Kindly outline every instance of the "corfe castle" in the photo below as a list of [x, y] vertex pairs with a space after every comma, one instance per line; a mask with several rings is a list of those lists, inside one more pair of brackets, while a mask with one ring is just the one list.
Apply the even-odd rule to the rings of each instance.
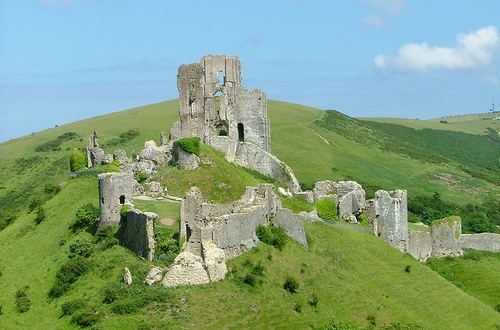
[[[135, 162], [130, 160], [124, 151], [115, 151], [113, 155], [105, 155], [98, 145], [95, 132], [91, 135], [87, 150], [89, 167], [119, 159], [121, 173], [99, 174], [100, 226], [120, 225], [120, 212], [123, 205], [131, 206], [127, 213], [123, 243], [141, 257], [153, 260], [156, 241], [153, 231], [156, 214], [133, 209], [133, 197], [144, 193], [144, 188], [132, 178], [140, 172], [153, 173], [157, 168], [171, 164], [190, 170], [196, 169], [201, 160], [195, 155], [186, 152], [173, 142], [182, 138], [199, 137], [202, 142], [224, 153], [227, 161], [258, 171], [277, 180], [281, 186], [277, 192], [271, 184], [261, 184], [257, 187], [248, 187], [239, 200], [223, 205], [206, 203], [198, 188], [192, 187], [182, 199], [180, 218], [180, 239], [183, 243], [182, 250], [166, 273], [159, 266], [152, 269], [145, 282], [149, 284], [160, 281], [166, 286], [202, 284], [223, 279], [227, 271], [226, 261], [248, 251], [259, 242], [255, 232], [258, 225], [281, 226], [289, 236], [307, 248], [307, 241], [302, 221], [321, 221], [315, 212], [295, 214], [282, 206], [278, 194], [287, 197], [296, 196], [313, 203], [325, 198], [336, 201], [338, 217], [357, 224], [360, 214], [368, 216], [372, 232], [390, 245], [423, 261], [430, 257], [461, 256], [463, 247], [500, 252], [500, 234], [486, 234], [462, 235], [460, 218], [452, 217], [437, 221], [426, 231], [408, 231], [407, 208], [407, 194], [405, 190], [377, 191], [373, 200], [366, 200], [364, 189], [355, 181], [339, 182], [325, 181], [317, 182], [312, 191], [302, 191], [292, 170], [271, 153], [270, 121], [267, 117], [266, 94], [259, 90], [249, 91], [242, 86], [241, 61], [235, 56], [208, 56], [202, 57], [200, 63], [179, 66], [177, 81], [179, 92], [180, 120], [173, 125], [168, 138], [162, 133], [160, 146], [149, 140]], [[149, 181], [147, 192], [151, 197], [166, 196], [166, 189], [157, 182]]]

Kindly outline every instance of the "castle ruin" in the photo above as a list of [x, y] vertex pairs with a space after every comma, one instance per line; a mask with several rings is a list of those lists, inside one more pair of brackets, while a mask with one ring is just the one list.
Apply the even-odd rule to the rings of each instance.
[[179, 91], [179, 110], [180, 120], [174, 124], [170, 131], [170, 139], [175, 140], [182, 138], [198, 136], [202, 142], [224, 153], [228, 161], [260, 172], [274, 178], [293, 192], [300, 192], [300, 187], [292, 170], [272, 154], [270, 144], [271, 140], [269, 119], [267, 117], [267, 103], [266, 94], [258, 89], [251, 91], [246, 89], [242, 86], [241, 63], [237, 56], [217, 56], [209, 55], [202, 58], [200, 63], [179, 66], [177, 84]]

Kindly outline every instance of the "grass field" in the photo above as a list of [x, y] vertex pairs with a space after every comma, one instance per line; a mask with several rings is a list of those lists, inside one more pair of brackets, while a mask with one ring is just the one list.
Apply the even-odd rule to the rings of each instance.
[[[98, 243], [92, 229], [72, 230], [76, 211], [88, 202], [98, 206], [98, 181], [93, 175], [69, 179], [69, 158], [73, 149], [83, 151], [91, 131], [98, 131], [100, 146], [108, 153], [121, 148], [131, 156], [140, 152], [146, 140], [160, 141], [160, 131], [167, 131], [178, 117], [178, 101], [168, 101], [56, 127], [1, 144], [0, 183], [0, 200], [1, 218], [13, 210], [16, 216], [0, 233], [0, 329], [78, 329], [75, 319], [98, 320], [90, 329], [309, 329], [323, 329], [333, 322], [347, 322], [355, 329], [378, 329], [399, 323], [401, 327], [413, 325], [415, 329], [499, 329], [500, 315], [495, 309], [500, 300], [498, 273], [500, 262], [496, 254], [473, 254], [460, 259], [444, 259], [424, 265], [390, 247], [375, 237], [362, 231], [328, 226], [318, 223], [305, 223], [309, 249], [289, 240], [282, 252], [262, 243], [254, 250], [227, 263], [230, 271], [225, 281], [202, 286], [166, 289], [159, 286], [147, 287], [142, 281], [152, 265], [166, 266], [164, 261], [146, 262], [121, 246]], [[371, 196], [376, 189], [407, 189], [410, 195], [439, 193], [444, 199], [464, 204], [483, 201], [486, 197], [500, 194], [498, 185], [465, 172], [457, 161], [437, 162], [425, 161], [372, 144], [376, 139], [356, 140], [327, 126], [317, 124], [324, 116], [323, 111], [299, 105], [269, 100], [268, 110], [272, 131], [272, 153], [291, 166], [301, 183], [310, 185], [319, 180], [354, 180], [360, 182]], [[172, 195], [181, 196], [190, 185], [199, 185], [207, 201], [226, 202], [240, 197], [245, 185], [254, 185], [262, 180], [239, 167], [226, 163], [221, 155], [202, 145], [202, 158], [211, 160], [194, 172], [169, 168], [157, 173]], [[70, 245], [83, 237], [93, 242], [94, 252], [88, 260], [91, 269], [79, 277], [60, 298], [49, 298], [49, 293], [62, 266], [68, 263]], [[179, 203], [159, 200], [135, 200], [137, 208], [158, 213], [160, 218], [179, 219]], [[36, 153], [36, 148], [61, 136], [67, 132], [73, 132], [77, 135], [55, 149]], [[33, 199], [43, 197], [44, 220], [35, 224], [36, 211], [30, 212], [28, 206]], [[419, 129], [440, 127], [464, 129], [447, 117], [448, 124], [425, 121]], [[118, 145], [110, 145], [120, 134], [134, 129], [140, 135]], [[131, 270], [134, 281], [128, 288], [121, 285], [124, 266]], [[298, 283], [297, 293], [291, 293], [282, 287], [288, 276]], [[61, 192], [49, 197], [44, 187], [48, 183], [61, 187]], [[62, 315], [67, 304], [82, 307], [72, 315]], [[19, 312], [19, 293], [25, 293], [24, 305], [29, 307], [27, 311]], [[311, 207], [292, 200], [291, 205], [300, 209]], [[256, 275], [252, 286], [244, 280], [250, 274]], [[175, 224], [162, 228], [170, 233], [176, 232]]]

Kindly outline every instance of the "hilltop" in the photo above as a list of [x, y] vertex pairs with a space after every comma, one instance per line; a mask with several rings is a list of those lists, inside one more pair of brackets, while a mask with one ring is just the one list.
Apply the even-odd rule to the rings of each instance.
[[[227, 263], [230, 271], [225, 281], [202, 286], [167, 289], [156, 286], [149, 288], [141, 283], [151, 264], [136, 258], [133, 253], [120, 246], [96, 241], [91, 229], [78, 231], [71, 230], [77, 209], [88, 202], [98, 205], [97, 181], [94, 176], [69, 179], [69, 157], [74, 148], [85, 148], [89, 133], [98, 131], [101, 147], [109, 153], [121, 148], [132, 156], [141, 150], [146, 140], [159, 140], [161, 131], [167, 131], [178, 117], [178, 101], [167, 101], [57, 127], [1, 144], [0, 149], [2, 156], [0, 202], [3, 212], [16, 211], [3, 221], [9, 223], [0, 233], [0, 305], [2, 309], [0, 324], [5, 328], [73, 329], [78, 328], [63, 311], [63, 306], [82, 304], [87, 318], [98, 317], [97, 329], [221, 328], [325, 328], [331, 324], [349, 323], [352, 329], [371, 326], [416, 329], [492, 329], [500, 324], [500, 316], [494, 309], [500, 300], [500, 284], [495, 276], [500, 263], [498, 254], [480, 254], [456, 263], [458, 268], [470, 263], [481, 272], [487, 287], [478, 287], [464, 269], [458, 271], [453, 285], [428, 267], [401, 253], [359, 228], [332, 227], [319, 223], [305, 223], [309, 249], [289, 240], [282, 251], [262, 243], [254, 250]], [[445, 154], [443, 146], [411, 143], [420, 131], [433, 128], [424, 125], [417, 130], [407, 130], [390, 125], [377, 126], [371, 121], [351, 118], [335, 111], [327, 112], [300, 105], [268, 100], [268, 111], [272, 132], [271, 148], [273, 153], [293, 168], [301, 184], [306, 187], [320, 180], [357, 180], [371, 193], [378, 189], [407, 189], [410, 196], [431, 196], [437, 191], [444, 202], [481, 204], [490, 196], [498, 195], [499, 185], [492, 178], [498, 169], [491, 166], [491, 156], [498, 158], [498, 141], [486, 131], [476, 134], [447, 130], [464, 143], [479, 145], [485, 138], [484, 148], [470, 151], [489, 154], [475, 163], [477, 157]], [[94, 252], [89, 261], [90, 271], [84, 273], [61, 298], [52, 299], [47, 296], [61, 267], [68, 262], [69, 245], [81, 237], [94, 242]], [[238, 178], [209, 176], [196, 177], [183, 173], [176, 173], [180, 179], [172, 190], [178, 195], [195, 181], [210, 196], [210, 187], [225, 180], [241, 188], [264, 180], [226, 162], [209, 148], [202, 147], [205, 156]], [[178, 219], [178, 204], [165, 202], [142, 202], [145, 209], [156, 211], [163, 217]], [[37, 212], [29, 211], [30, 202], [44, 195], [44, 219], [36, 225]], [[120, 284], [123, 267], [129, 267], [134, 277], [134, 284], [127, 289]], [[292, 294], [282, 288], [287, 276], [297, 280], [298, 291]], [[17, 303], [23, 294], [31, 301], [29, 310], [19, 313]], [[253, 286], [245, 282], [246, 276], [254, 272], [259, 274]], [[176, 233], [175, 225], [162, 227], [166, 233]], [[433, 266], [445, 276], [447, 264]], [[214, 193], [212, 199], [234, 198]], [[155, 264], [165, 264], [166, 260], [154, 260]], [[51, 195], [54, 186], [61, 190]]]

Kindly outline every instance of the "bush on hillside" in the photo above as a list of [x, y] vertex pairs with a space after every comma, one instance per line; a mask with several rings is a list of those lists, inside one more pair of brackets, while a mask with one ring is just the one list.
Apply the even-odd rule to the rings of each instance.
[[276, 248], [281, 251], [283, 248], [287, 241], [288, 237], [284, 231], [283, 228], [279, 227], [259, 225], [256, 229], [256, 234], [259, 239], [263, 242]]
[[76, 220], [74, 224], [75, 227], [80, 228], [93, 225], [94, 224], [99, 221], [100, 215], [100, 210], [95, 205], [91, 203], [87, 203], [79, 208], [76, 213]]
[[32, 303], [25, 292], [27, 288], [23, 288], [25, 289], [19, 290], [16, 293], [16, 307], [19, 313], [23, 313], [27, 312], [30, 308]]
[[184, 138], [180, 139], [176, 142], [182, 150], [183, 150], [188, 153], [197, 155], [198, 157], [200, 154], [200, 138], [198, 137], [192, 137], [188, 138]]
[[58, 151], [62, 148], [59, 146], [65, 142], [78, 138], [77, 134], [73, 132], [66, 132], [55, 139], [48, 141], [41, 145], [36, 147], [35, 151], [39, 152], [54, 151]]
[[299, 285], [299, 282], [294, 278], [288, 275], [283, 285], [283, 288], [291, 293], [296, 293], [298, 289]]
[[318, 215], [321, 219], [331, 221], [335, 221], [337, 218], [337, 208], [336, 203], [333, 199], [329, 198], [325, 198], [315, 203], [316, 210]]
[[61, 296], [69, 290], [71, 284], [78, 280], [79, 277], [85, 273], [90, 269], [90, 262], [85, 258], [80, 256], [70, 259], [65, 263], [61, 267], [56, 274], [56, 281], [52, 288], [49, 291], [48, 296], [52, 298], [57, 298]]
[[102, 319], [103, 315], [96, 310], [92, 308], [87, 308], [72, 316], [72, 322], [82, 327], [89, 327], [94, 325], [100, 321]]
[[86, 258], [90, 257], [93, 253], [94, 247], [91, 241], [84, 237], [82, 238], [78, 238], [70, 244], [68, 257], [71, 258], [75, 258], [79, 256]]
[[140, 135], [140, 132], [139, 132], [135, 130], [129, 130], [127, 131], [122, 133], [117, 136], [115, 136], [108, 141], [107, 146], [113, 146], [117, 145], [122, 144], [131, 140]]
[[86, 159], [85, 155], [81, 152], [77, 150], [73, 150], [70, 159], [70, 172], [74, 172], [86, 169]]
[[72, 315], [77, 311], [82, 309], [86, 307], [86, 301], [83, 299], [78, 299], [74, 300], [71, 300], [66, 302], [62, 304], [61, 309], [63, 315]]

